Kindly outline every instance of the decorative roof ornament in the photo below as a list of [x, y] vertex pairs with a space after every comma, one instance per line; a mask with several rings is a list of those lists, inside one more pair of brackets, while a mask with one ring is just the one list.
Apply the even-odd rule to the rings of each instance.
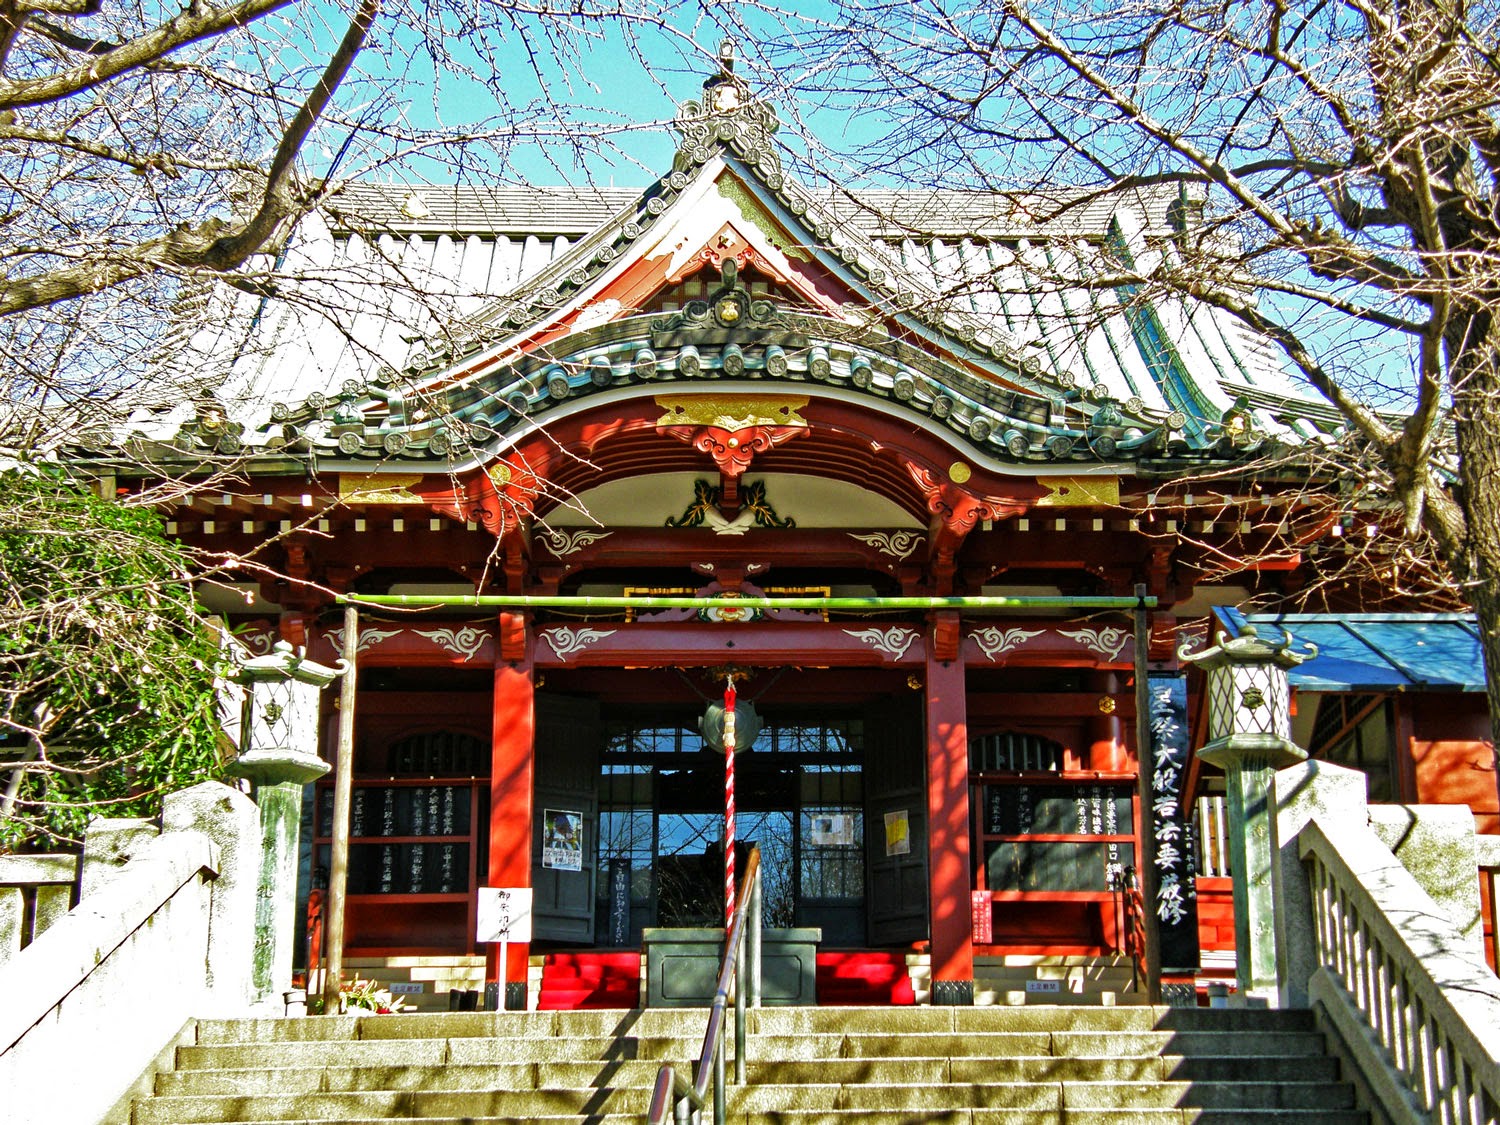
[[266, 655], [239, 660], [233, 679], [242, 684], [294, 681], [319, 687], [325, 686], [348, 670], [346, 662], [341, 659], [331, 667], [306, 659], [304, 649], [294, 647], [286, 641], [277, 641], [271, 652]]
[[706, 163], [718, 145], [728, 144], [750, 163], [759, 167], [772, 190], [778, 190], [783, 182], [780, 159], [770, 138], [780, 127], [775, 110], [769, 103], [753, 96], [747, 83], [734, 73], [735, 49], [733, 39], [721, 40], [718, 54], [719, 72], [703, 82], [703, 100], [683, 102], [674, 124], [683, 139], [674, 160], [674, 171], [668, 181], [669, 187], [680, 188], [693, 167]]

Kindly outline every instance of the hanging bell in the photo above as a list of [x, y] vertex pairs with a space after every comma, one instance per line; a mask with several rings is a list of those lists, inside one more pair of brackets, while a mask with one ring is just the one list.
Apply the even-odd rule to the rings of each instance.
[[[736, 753], [751, 749], [763, 723], [750, 702], [738, 700], [733, 710], [734, 744]], [[726, 720], [725, 708], [722, 700], [715, 700], [708, 704], [698, 723], [699, 731], [704, 743], [716, 751], [724, 753]]]

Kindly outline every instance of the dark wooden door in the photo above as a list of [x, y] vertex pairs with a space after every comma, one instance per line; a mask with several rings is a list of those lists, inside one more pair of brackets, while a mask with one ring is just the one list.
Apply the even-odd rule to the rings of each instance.
[[927, 868], [925, 759], [919, 698], [915, 696], [871, 705], [866, 725], [866, 756], [864, 773], [868, 927], [869, 942], [875, 945], [903, 944], [928, 937], [928, 873]]
[[534, 890], [533, 923], [535, 940], [592, 943], [594, 935], [596, 861], [598, 852], [597, 779], [602, 728], [597, 704], [589, 699], [539, 693], [536, 697], [536, 716], [532, 878]]

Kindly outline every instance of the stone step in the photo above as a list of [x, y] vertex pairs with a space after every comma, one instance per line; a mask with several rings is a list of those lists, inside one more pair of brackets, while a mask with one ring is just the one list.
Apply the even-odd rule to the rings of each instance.
[[[1190, 1107], [1228, 1111], [1287, 1109], [1331, 1111], [1352, 1109], [1352, 1093], [1346, 1086], [1321, 1083], [1236, 1082], [1232, 1083], [1142, 1082], [981, 1083], [753, 1084], [730, 1091], [729, 1106], [733, 1113], [763, 1113], [837, 1109], [870, 1112], [930, 1112], [990, 1109], [1041, 1111], [1066, 1114], [1071, 1125], [1073, 1110], [1115, 1111]], [[272, 1121], [341, 1121], [350, 1118], [510, 1117], [519, 1121], [543, 1114], [643, 1113], [649, 1101], [649, 1087], [436, 1090], [432, 1089], [261, 1094], [165, 1095], [138, 1103], [132, 1125], [178, 1125], [248, 1119]]]
[[[994, 1109], [915, 1111], [822, 1110], [751, 1112], [733, 1112], [726, 1115], [726, 1125], [1370, 1125], [1367, 1113], [1351, 1110], [1219, 1110], [1189, 1107], [1161, 1109], [1068, 1110], [1066, 1117], [1054, 1110], [998, 1110]], [[424, 1125], [516, 1125], [513, 1117], [471, 1117], [423, 1118]], [[641, 1125], [639, 1114], [604, 1113], [586, 1115], [586, 1125]], [[578, 1114], [528, 1116], [528, 1125], [581, 1125]], [[215, 1125], [310, 1125], [308, 1119], [294, 1123], [283, 1120], [235, 1120]], [[339, 1125], [388, 1125], [389, 1118], [339, 1118]]]
[[198, 1029], [198, 1041], [201, 1045], [329, 1040], [478, 1037], [482, 1038], [589, 1037], [622, 1034], [635, 1030], [650, 1035], [703, 1035], [709, 1010], [692, 1008], [615, 1011], [447, 1012], [378, 1014], [368, 1013], [288, 1019], [202, 1020]]
[[[571, 1058], [681, 1060], [698, 1057], [703, 1040], [700, 1034], [691, 1039], [677, 1038], [648, 1039], [595, 1037], [564, 1040], [551, 1037], [497, 1040], [470, 1038], [453, 1040], [431, 1039], [323, 1041], [178, 1047], [178, 1070], [217, 1070], [295, 1066], [398, 1066], [487, 1065], [555, 1062], [563, 1050]], [[838, 1056], [840, 1036], [813, 1037], [826, 1058]]]
[[193, 1125], [247, 1120], [289, 1122], [311, 1121], [344, 1122], [353, 1119], [396, 1120], [403, 1119], [496, 1117], [519, 1121], [546, 1115], [588, 1115], [610, 1113], [643, 1116], [648, 1108], [651, 1090], [644, 1087], [637, 1089], [577, 1089], [432, 1091], [416, 1090], [295, 1093], [272, 1095], [204, 1095], [160, 1096], [136, 1102], [131, 1125]]
[[[408, 1090], [533, 1089], [541, 1087], [645, 1087], [653, 1084], [660, 1062], [652, 1059], [609, 1061], [592, 1060], [437, 1066], [400, 1065], [252, 1067], [248, 1068], [180, 1070], [159, 1075], [156, 1090], [163, 1095], [253, 1094]], [[753, 1084], [900, 1082], [925, 1084], [995, 1082], [1141, 1082], [1167, 1080], [1229, 1083], [1249, 1077], [1243, 1057], [1156, 1058], [932, 1058], [892, 1057], [876, 1059], [827, 1058], [803, 1061], [770, 1060], [758, 1049], [746, 1068]], [[1331, 1083], [1337, 1081], [1337, 1062], [1323, 1057], [1281, 1056], [1256, 1058], [1252, 1077], [1261, 1082]]]
[[[1058, 1110], [994, 1109], [915, 1111], [801, 1110], [727, 1114], [726, 1125], [1370, 1125], [1367, 1113], [1351, 1110], [1221, 1110], [1190, 1107], [1092, 1110], [1074, 1108], [1064, 1113]], [[492, 1125], [477, 1118], [464, 1125]], [[458, 1125], [432, 1122], [427, 1125]]]
[[815, 1007], [764, 1008], [751, 1013], [751, 1028], [756, 1031], [783, 1033], [812, 1031], [883, 1032], [891, 1033], [1056, 1030], [1133, 1031], [1137, 1030], [1306, 1031], [1316, 1027], [1310, 1012], [1301, 1010], [1190, 1009], [1137, 1006], [1114, 1008], [1037, 1005], [1018, 1007], [935, 1007], [908, 1009], [881, 1007], [830, 1009]]
[[871, 1111], [894, 1111], [988, 1109], [1021, 1109], [1053, 1111], [1170, 1108], [1342, 1110], [1352, 1108], [1352, 1092], [1347, 1086], [1310, 1083], [1069, 1082], [1053, 1083], [954, 1083], [925, 1085], [910, 1083], [755, 1085], [733, 1091], [728, 1104], [736, 1112], [762, 1112], [819, 1109], [853, 1109]]
[[[1309, 1012], [1154, 1008], [1143, 1006], [1107, 1008], [1051, 1004], [985, 1008], [800, 1007], [762, 1009], [749, 1013], [752, 1032], [784, 1034], [809, 1032], [958, 1033], [1040, 1030], [1133, 1031], [1145, 1030], [1304, 1031], [1314, 1026]], [[708, 1009], [680, 1009], [534, 1012], [450, 1012], [347, 1015], [298, 1019], [205, 1020], [200, 1023], [198, 1038], [200, 1044], [293, 1041], [325, 1039], [593, 1036], [633, 1033], [639, 1035], [703, 1035]]]
[[[843, 1046], [836, 1054], [844, 1057], [875, 1058], [898, 1054], [916, 1057], [995, 1058], [1030, 1056], [1080, 1058], [1108, 1055], [1117, 1057], [1180, 1056], [1254, 1056], [1266, 1054], [1324, 1054], [1324, 1038], [1317, 1032], [1274, 1033], [1266, 1032], [1169, 1031], [1107, 1032], [1060, 1031], [1053, 1033], [1039, 1031], [954, 1034], [851, 1034], [843, 1036]], [[758, 1042], [776, 1037], [758, 1037]]]
[[[751, 1041], [753, 1056], [766, 1060], [921, 1058], [933, 1059], [1090, 1058], [1222, 1057], [1245, 1058], [1268, 1055], [1323, 1056], [1325, 1044], [1320, 1033], [1212, 1032], [1201, 1031], [1067, 1032], [924, 1033], [903, 1035], [815, 1033], [755, 1036]], [[688, 1037], [574, 1037], [316, 1040], [179, 1047], [176, 1066], [184, 1070], [317, 1065], [390, 1066], [489, 1065], [555, 1061], [561, 1048], [572, 1058], [685, 1060], [699, 1056], [702, 1033]]]

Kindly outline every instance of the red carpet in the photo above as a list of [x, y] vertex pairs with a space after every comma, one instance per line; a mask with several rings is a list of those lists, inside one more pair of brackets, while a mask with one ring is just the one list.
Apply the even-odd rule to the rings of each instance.
[[539, 1010], [565, 1010], [611, 1008], [634, 1008], [640, 1005], [640, 983], [641, 955], [637, 952], [587, 952], [547, 953], [544, 962], [538, 1004]]
[[821, 952], [816, 955], [816, 994], [819, 1005], [909, 1005], [915, 1003], [915, 996], [907, 968], [904, 952], [865, 952]]

